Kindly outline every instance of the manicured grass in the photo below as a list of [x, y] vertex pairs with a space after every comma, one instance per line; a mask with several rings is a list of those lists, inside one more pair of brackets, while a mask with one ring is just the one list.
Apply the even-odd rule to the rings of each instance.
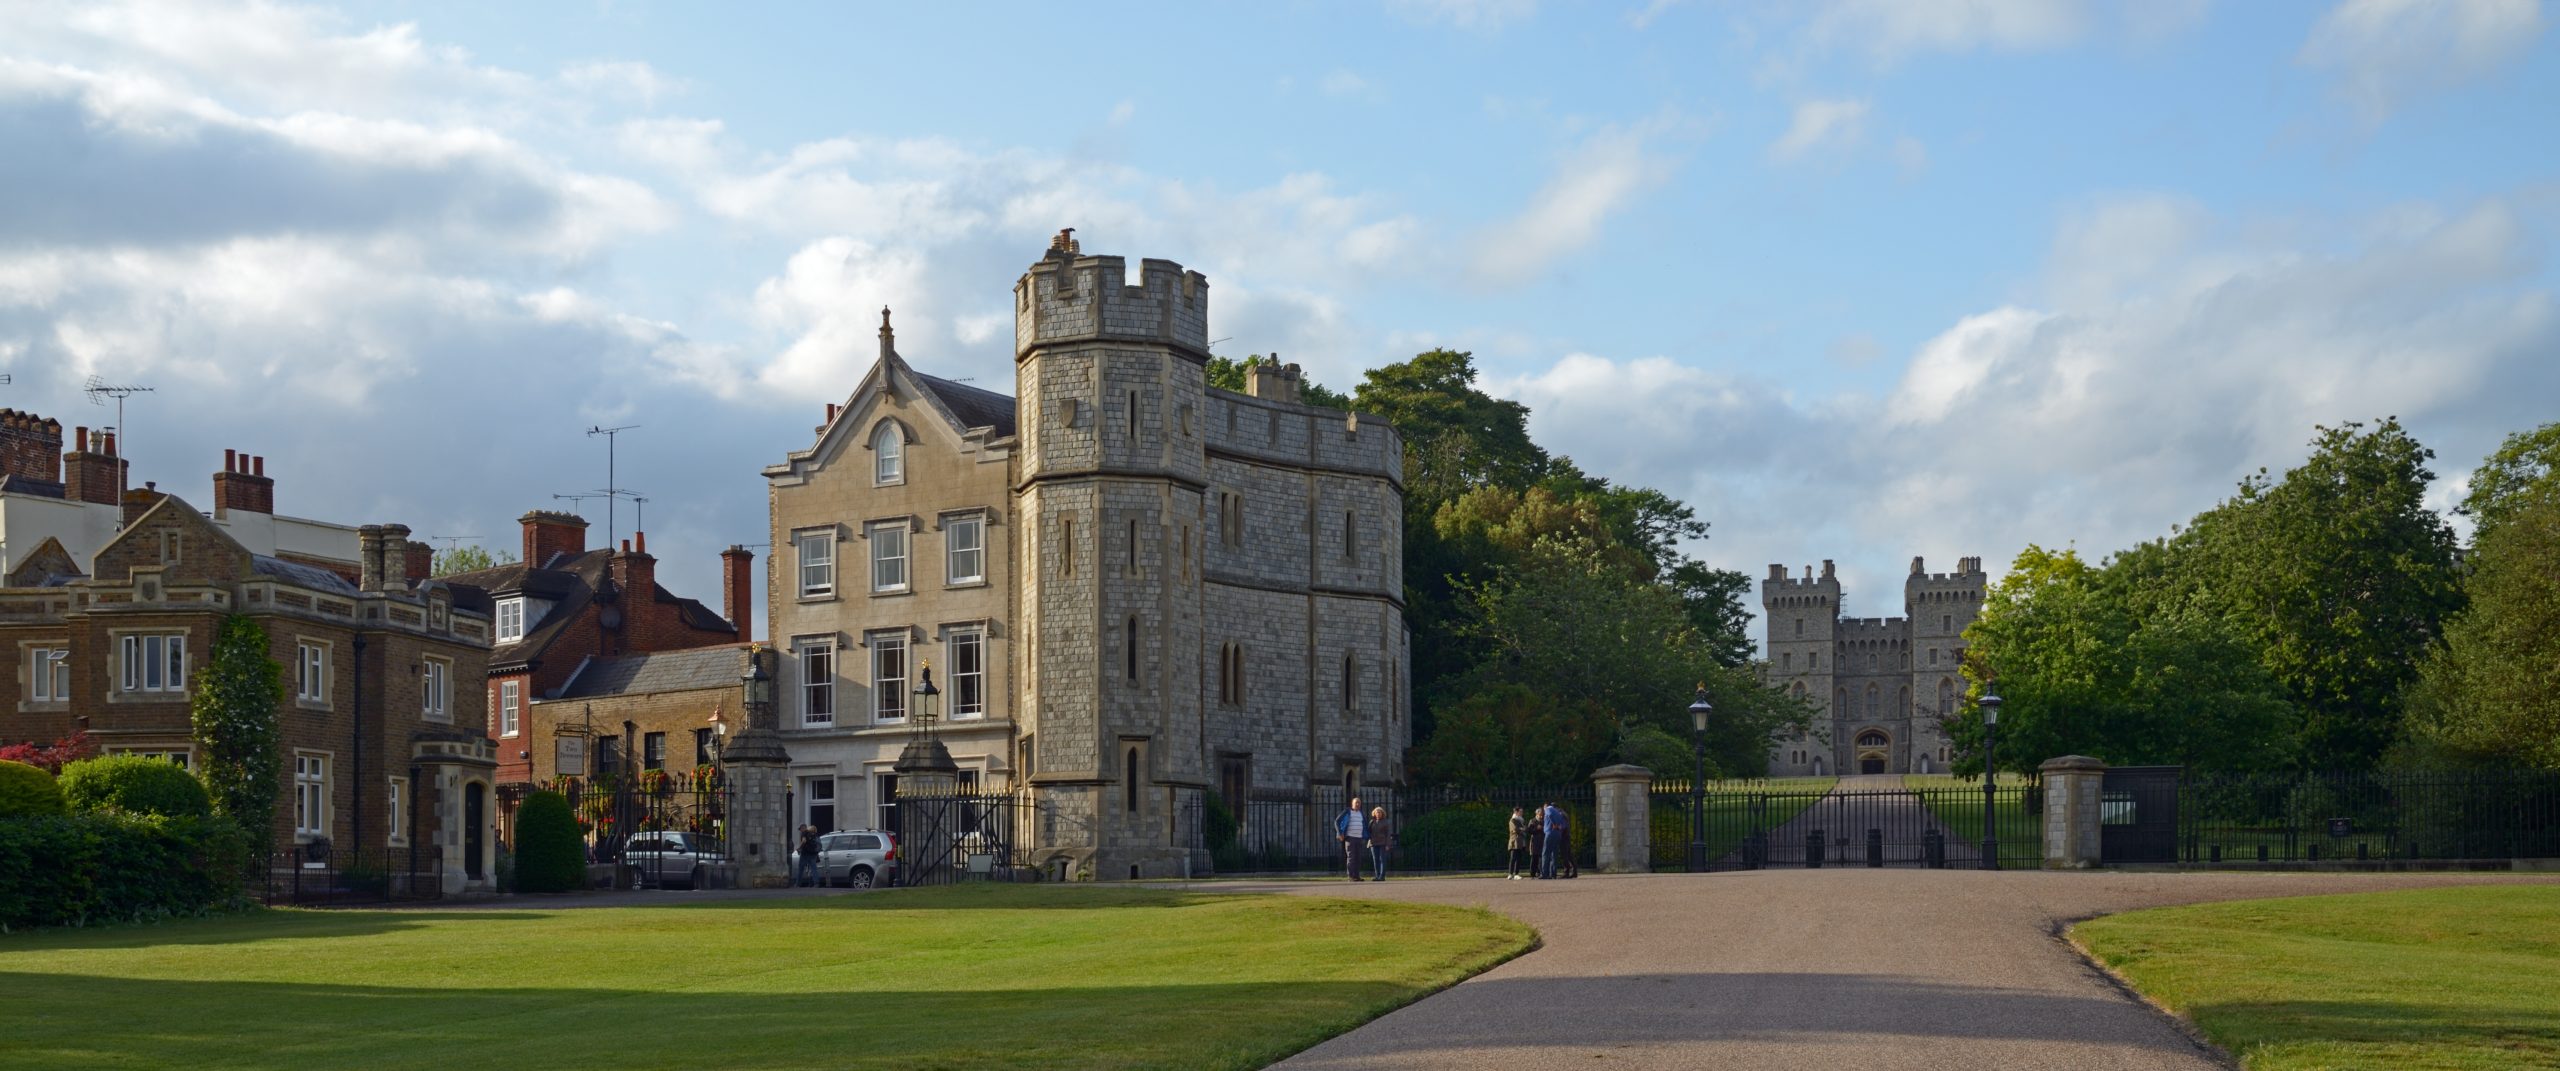
[[2142, 911], [2081, 923], [2073, 938], [2151, 998], [2190, 1018], [2208, 1037], [2254, 1069], [2496, 1069], [2560, 1066], [2560, 885], [2511, 885], [2236, 902]]
[[[1905, 774], [1903, 780], [1906, 788], [1924, 791], [1923, 799], [1933, 818], [1946, 828], [1950, 840], [1973, 844], [1983, 837], [1982, 782], [1978, 779], [1960, 779], [1950, 775]], [[2027, 804], [2026, 786], [2006, 777], [1994, 785], [1995, 832], [2002, 846], [2000, 854], [2004, 861], [2019, 851], [2033, 856], [2041, 853], [2041, 814]]]
[[228, 919], [0, 938], [0, 1067], [399, 1068], [591, 1067], [644, 1068], [1256, 1068], [1523, 951], [1534, 937], [1524, 926], [1479, 910], [1307, 897], [1216, 895], [1139, 889], [977, 886], [668, 907], [457, 910], [341, 912], [275, 911]]

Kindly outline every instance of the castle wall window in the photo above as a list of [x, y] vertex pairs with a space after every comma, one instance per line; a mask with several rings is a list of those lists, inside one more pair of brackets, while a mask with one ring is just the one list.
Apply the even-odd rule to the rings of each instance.
[[1933, 666], [1938, 664], [1939, 649], [1933, 647], [1928, 650], [1928, 664]]
[[805, 727], [828, 727], [834, 724], [834, 698], [836, 642], [833, 638], [807, 638], [794, 642], [794, 653], [800, 672], [801, 724]]
[[499, 686], [499, 716], [501, 737], [514, 737], [520, 735], [521, 681], [503, 681]]
[[1128, 392], [1127, 425], [1127, 437], [1133, 443], [1139, 438], [1140, 416], [1139, 393], [1133, 390]]
[[186, 637], [182, 634], [162, 634], [140, 635], [128, 634], [120, 637], [121, 671], [121, 690], [127, 692], [183, 692], [186, 673]]
[[946, 639], [947, 659], [950, 669], [950, 711], [953, 719], [984, 718], [986, 711], [985, 686], [985, 634], [980, 628], [954, 630]]
[[871, 525], [868, 530], [872, 563], [872, 591], [876, 593], [904, 592], [908, 587], [907, 552], [907, 521], [894, 521]]
[[67, 648], [37, 647], [31, 651], [30, 686], [30, 701], [38, 703], [65, 702], [70, 699], [70, 675]]
[[1242, 496], [1235, 492], [1221, 492], [1220, 499], [1222, 538], [1223, 545], [1232, 548], [1241, 547], [1243, 536], [1244, 514]]
[[1782, 655], [1782, 670], [1792, 672], [1793, 653], [1786, 653]]
[[1942, 631], [1952, 631], [1952, 615], [1942, 615]]
[[1794, 620], [1794, 634], [1798, 637], [1802, 637], [1804, 633], [1805, 620], [1800, 617]]
[[1350, 511], [1346, 511], [1343, 516], [1342, 540], [1344, 551], [1344, 557], [1347, 561], [1356, 559], [1357, 549], [1356, 526], [1356, 515]]
[[874, 634], [868, 639], [871, 649], [874, 720], [880, 722], [903, 722], [907, 714], [907, 639], [903, 632]]
[[803, 532], [794, 535], [793, 544], [798, 562], [800, 598], [822, 598], [834, 595], [835, 579], [835, 532], [830, 530]]
[[1939, 705], [1938, 712], [1942, 714], [1951, 713], [1954, 708], [1954, 687], [1951, 679], [1942, 679], [1939, 689]]
[[980, 582], [985, 579], [985, 550], [984, 543], [985, 521], [982, 516], [947, 517], [944, 522], [947, 582], [954, 585]]
[[1125, 676], [1128, 681], [1135, 682], [1138, 678], [1138, 620], [1134, 615], [1126, 618], [1124, 648]]
[[1880, 690], [1875, 686], [1870, 684], [1866, 696], [1866, 711], [1869, 718], [1876, 718], [1880, 712]]
[[1062, 575], [1068, 577], [1075, 576], [1075, 530], [1074, 519], [1071, 515], [1060, 518], [1060, 566]]
[[1138, 812], [1142, 798], [1139, 787], [1140, 771], [1140, 757], [1139, 750], [1135, 745], [1125, 749], [1124, 768], [1124, 808], [1133, 815]]
[[1879, 748], [1887, 746], [1889, 741], [1886, 735], [1879, 731], [1870, 730], [1857, 736], [1856, 745], [1863, 748]]
[[1353, 655], [1346, 653], [1342, 661], [1342, 709], [1347, 712], [1356, 712], [1358, 708], [1358, 681], [1356, 660]]
[[903, 438], [895, 422], [884, 421], [875, 433], [873, 440], [875, 455], [875, 485], [895, 485], [903, 482]]
[[1139, 565], [1139, 522], [1132, 518], [1126, 525], [1125, 567], [1129, 575], [1136, 575]]

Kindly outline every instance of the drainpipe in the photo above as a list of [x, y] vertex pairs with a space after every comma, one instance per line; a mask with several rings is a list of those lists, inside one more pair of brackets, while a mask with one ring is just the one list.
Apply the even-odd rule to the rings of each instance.
[[364, 739], [362, 715], [363, 711], [365, 654], [367, 642], [364, 632], [359, 629], [353, 634], [354, 666], [354, 702], [351, 720], [353, 738], [352, 831], [359, 860], [365, 843], [364, 824]]

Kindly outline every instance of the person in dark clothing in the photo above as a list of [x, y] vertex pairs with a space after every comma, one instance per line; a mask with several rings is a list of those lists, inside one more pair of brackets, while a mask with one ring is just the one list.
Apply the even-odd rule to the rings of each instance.
[[1527, 824], [1528, 876], [1533, 879], [1542, 879], [1547, 876], [1542, 869], [1545, 826], [1542, 810], [1529, 814]]
[[804, 887], [817, 886], [819, 877], [818, 868], [819, 849], [818, 834], [813, 825], [804, 825], [801, 830], [797, 850], [797, 867], [796, 884]]
[[1521, 880], [1529, 857], [1528, 822], [1522, 809], [1516, 805], [1508, 821], [1507, 849], [1508, 855], [1507, 880]]

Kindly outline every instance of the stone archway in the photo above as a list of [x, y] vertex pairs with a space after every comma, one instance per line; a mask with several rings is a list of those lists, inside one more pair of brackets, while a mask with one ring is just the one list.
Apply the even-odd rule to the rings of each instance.
[[1855, 738], [1854, 760], [1861, 774], [1881, 774], [1889, 772], [1890, 766], [1889, 751], [1891, 743], [1890, 736], [1882, 730], [1870, 728], [1860, 731]]

